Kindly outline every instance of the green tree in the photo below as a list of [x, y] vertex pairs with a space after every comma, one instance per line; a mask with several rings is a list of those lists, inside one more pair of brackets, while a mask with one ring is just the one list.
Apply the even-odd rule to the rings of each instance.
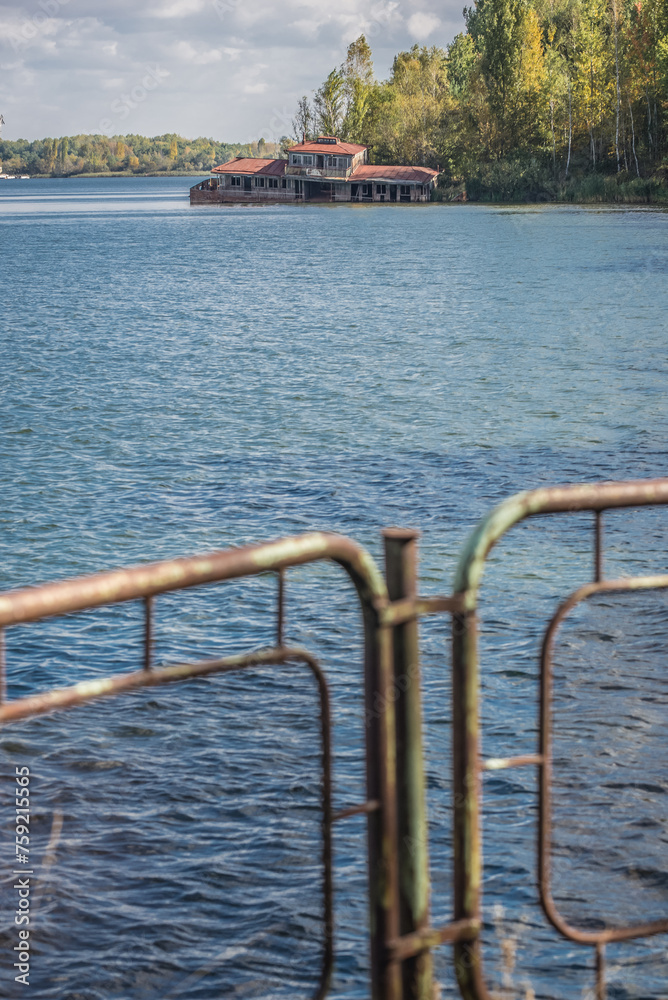
[[315, 94], [314, 103], [314, 113], [316, 128], [319, 134], [338, 136], [342, 130], [345, 107], [345, 82], [341, 70], [336, 69], [331, 71], [327, 78]]
[[66, 170], [67, 159], [68, 157], [69, 145], [68, 138], [64, 137], [60, 141], [58, 148], [58, 172], [63, 174]]
[[391, 98], [387, 106], [393, 134], [393, 141], [387, 142], [388, 152], [399, 162], [424, 164], [435, 163], [442, 117], [448, 101], [447, 76], [447, 52], [436, 47], [427, 48], [415, 45], [409, 51], [401, 52], [395, 57], [390, 82]]
[[474, 41], [471, 35], [459, 33], [448, 47], [447, 52], [447, 76], [450, 93], [455, 97], [459, 97], [468, 89], [474, 69], [476, 65], [477, 57]]
[[481, 56], [482, 71], [489, 91], [489, 103], [495, 117], [498, 128], [498, 155], [502, 157], [516, 136], [512, 117], [513, 93], [516, 88], [521, 65], [522, 45], [526, 27], [527, 7], [526, 0], [477, 0], [476, 8], [464, 8], [468, 32], [472, 37]]
[[346, 60], [341, 69], [344, 87], [344, 108], [343, 119], [341, 123], [340, 136], [348, 141], [368, 144], [368, 134], [370, 127], [373, 108], [374, 76], [371, 50], [364, 35], [361, 36], [348, 46]]
[[580, 0], [577, 9], [573, 33], [574, 55], [574, 69], [573, 94], [578, 126], [588, 137], [590, 163], [593, 168], [603, 156], [604, 143], [602, 128], [610, 109], [612, 94], [612, 71], [608, 41], [609, 29], [605, 0]]

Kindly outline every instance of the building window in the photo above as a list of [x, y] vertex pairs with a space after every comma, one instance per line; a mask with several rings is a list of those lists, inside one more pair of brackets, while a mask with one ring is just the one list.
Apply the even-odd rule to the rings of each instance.
[[377, 194], [381, 195], [385, 195], [386, 191], [386, 185], [384, 184], [377, 184], [376, 187]]
[[240, 187], [241, 185], [241, 177], [239, 176], [232, 176], [230, 179], [231, 186], [236, 186]]
[[372, 184], [362, 184], [362, 198], [372, 198]]
[[257, 175], [254, 179], [255, 185], [257, 187], [264, 187], [265, 185], [265, 178], [263, 177], [257, 177]]
[[310, 155], [303, 155], [302, 160], [303, 164], [306, 165], [312, 165], [313, 161], [313, 157]]
[[281, 187], [285, 189], [287, 186], [287, 180], [284, 176], [282, 179]]
[[301, 164], [302, 160], [302, 158], [300, 154], [293, 154], [292, 159], [292, 163], [297, 165]]
[[406, 195], [410, 196], [410, 186], [408, 185], [403, 185], [401, 186], [401, 190], [400, 192], [402, 196], [406, 196]]
[[278, 178], [273, 177], [269, 177], [268, 179], [267, 177], [267, 186], [270, 188], [277, 188], [278, 186]]

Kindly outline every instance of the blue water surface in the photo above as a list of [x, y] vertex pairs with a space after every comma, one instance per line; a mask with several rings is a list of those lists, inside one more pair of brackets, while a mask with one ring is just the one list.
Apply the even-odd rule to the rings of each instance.
[[[423, 592], [448, 593], [458, 553], [474, 524], [496, 503], [519, 489], [565, 482], [665, 475], [667, 422], [668, 214], [650, 209], [601, 207], [363, 206], [189, 207], [187, 178], [0, 181], [0, 259], [2, 263], [0, 589], [318, 529], [349, 533], [382, 561], [381, 526], [420, 528]], [[272, 668], [146, 692], [7, 727], [0, 738], [3, 766], [2, 996], [28, 996], [13, 980], [13, 776], [16, 765], [31, 769], [33, 891], [31, 1000], [148, 1000], [310, 996], [317, 981], [321, 941], [317, 701], [313, 684], [296, 670]], [[668, 915], [666, 601], [659, 595], [594, 601], [564, 628], [556, 663], [554, 894], [563, 912], [578, 926], [594, 927]], [[536, 745], [537, 657], [543, 630], [558, 601], [592, 575], [591, 515], [532, 520], [511, 533], [493, 553], [482, 591], [483, 746], [486, 756], [533, 752]], [[593, 954], [558, 938], [540, 914], [535, 890], [536, 775], [527, 768], [485, 777], [485, 953], [489, 980], [509, 996], [580, 999], [593, 984]], [[342, 809], [365, 795], [360, 616], [354, 592], [339, 568], [318, 563], [287, 574], [287, 638], [318, 654], [330, 678], [334, 710], [335, 806]], [[141, 661], [142, 613], [133, 603], [7, 631], [9, 697], [138, 667]], [[156, 608], [156, 660], [166, 663], [251, 649], [274, 642], [275, 580], [262, 577], [159, 598]], [[433, 920], [451, 919], [449, 621], [434, 619], [422, 627]], [[337, 825], [335, 836], [336, 967], [331, 997], [367, 997], [365, 820], [358, 817]], [[666, 513], [655, 509], [608, 514], [605, 523], [607, 576], [666, 570]], [[665, 996], [668, 967], [664, 937], [610, 949], [608, 977], [611, 998]], [[457, 996], [447, 947], [436, 954], [444, 998]]]

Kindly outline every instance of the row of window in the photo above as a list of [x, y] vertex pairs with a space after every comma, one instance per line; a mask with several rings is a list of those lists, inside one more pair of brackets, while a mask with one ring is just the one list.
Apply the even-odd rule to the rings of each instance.
[[[262, 188], [279, 188], [279, 177], [274, 177], [256, 176], [252, 178], [254, 186]], [[230, 176], [230, 185], [234, 187], [241, 187], [242, 179], [240, 176]], [[284, 177], [281, 180], [281, 188], [292, 188], [292, 181]]]
[[[262, 188], [279, 188], [279, 177], [254, 176], [253, 180], [254, 186]], [[372, 197], [373, 193], [373, 186], [370, 182], [362, 185], [362, 197]], [[411, 185], [399, 185], [400, 196], [405, 197], [410, 197], [411, 191]], [[384, 184], [376, 184], [376, 194], [380, 196], [386, 196], [388, 185]], [[293, 182], [291, 179], [284, 177], [280, 179], [282, 189], [292, 188]], [[231, 176], [230, 180], [231, 186], [241, 187], [242, 176]], [[416, 193], [420, 195], [424, 193], [422, 185], [416, 185]], [[295, 181], [295, 186], [299, 185], [300, 181]]]
[[[327, 156], [323, 157], [324, 166], [342, 169], [346, 169], [350, 165], [350, 161], [347, 157]], [[314, 162], [314, 155], [306, 154], [292, 154], [290, 162], [294, 165], [312, 166]]]
[[[376, 184], [376, 193], [380, 195], [385, 195], [387, 192], [387, 184]], [[411, 194], [411, 185], [400, 185], [400, 195], [405, 196]], [[422, 185], [417, 185], [416, 190], [418, 194], [423, 194], [423, 189]], [[364, 187], [370, 189], [371, 185], [365, 185]]]
[[[362, 192], [364, 197], [372, 197], [372, 184], [362, 184]], [[376, 195], [386, 195], [388, 185], [376, 183]], [[410, 196], [411, 192], [411, 185], [400, 185], [399, 188], [401, 196]], [[416, 191], [419, 195], [423, 193], [423, 185], [416, 185]]]

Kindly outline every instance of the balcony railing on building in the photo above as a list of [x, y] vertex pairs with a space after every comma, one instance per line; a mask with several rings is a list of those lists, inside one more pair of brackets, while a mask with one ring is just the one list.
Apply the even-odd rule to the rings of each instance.
[[286, 171], [286, 175], [305, 176], [316, 177], [324, 179], [333, 179], [340, 178], [344, 179], [348, 177], [352, 171], [352, 168], [343, 169], [327, 167], [323, 168], [308, 166], [289, 165]]

